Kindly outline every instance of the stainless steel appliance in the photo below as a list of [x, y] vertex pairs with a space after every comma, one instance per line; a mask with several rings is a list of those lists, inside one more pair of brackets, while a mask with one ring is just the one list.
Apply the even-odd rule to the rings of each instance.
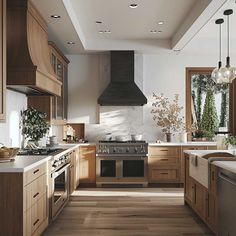
[[148, 144], [144, 141], [129, 141], [125, 142], [111, 141], [100, 141], [97, 146], [96, 163], [96, 183], [97, 187], [106, 186], [113, 186], [117, 184], [125, 184], [125, 185], [129, 184], [135, 186], [142, 186], [146, 187], [148, 183], [147, 176], [147, 156]]
[[54, 149], [48, 148], [39, 148], [37, 149], [20, 149], [17, 155], [26, 155], [30, 156], [35, 155], [35, 156], [40, 155], [55, 155], [65, 150], [66, 149], [58, 148], [52, 148]]
[[236, 214], [235, 208], [236, 210], [236, 203], [235, 199], [236, 193], [236, 174], [228, 171], [226, 170], [221, 169], [219, 172], [218, 179], [218, 192], [219, 196], [218, 200], [219, 208], [218, 216], [219, 228], [219, 236], [235, 236], [236, 234], [236, 226], [235, 222]]
[[54, 158], [52, 162], [51, 171], [51, 186], [52, 186], [51, 190], [50, 211], [50, 219], [54, 219], [63, 207], [67, 202], [69, 198], [69, 176], [70, 158], [70, 154], [72, 153], [68, 153], [64, 155], [58, 155], [54, 156]]

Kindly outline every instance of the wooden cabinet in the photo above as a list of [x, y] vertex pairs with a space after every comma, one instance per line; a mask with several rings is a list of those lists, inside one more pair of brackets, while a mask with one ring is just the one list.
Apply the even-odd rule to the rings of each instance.
[[38, 110], [47, 114], [47, 121], [52, 124], [58, 125], [62, 124], [66, 124], [67, 120], [68, 100], [68, 65], [69, 61], [63, 54], [59, 49], [53, 42], [49, 42], [49, 46], [51, 55], [51, 63], [53, 67], [53, 69], [57, 77], [57, 80], [62, 83], [62, 85], [61, 96], [28, 96], [28, 107], [33, 107]]
[[209, 189], [208, 189], [199, 183], [189, 175], [189, 155], [185, 153], [184, 158], [185, 167], [184, 196], [185, 202], [192, 208], [209, 227], [213, 232], [217, 234], [217, 172], [218, 170], [216, 166], [212, 165], [210, 167], [210, 184]]
[[0, 122], [4, 122], [5, 121], [6, 101], [6, 0], [0, 0], [0, 59], [1, 57], [0, 64]]
[[172, 147], [160, 146], [156, 147], [152, 146], [149, 146], [148, 151], [148, 173], [149, 183], [179, 183], [180, 177], [180, 152], [181, 148], [179, 147]]
[[92, 146], [81, 146], [79, 156], [80, 154], [80, 164], [79, 162], [80, 168], [80, 174], [79, 172], [80, 179], [79, 177], [80, 184], [88, 184], [95, 185], [96, 183], [96, 146], [90, 145]]
[[80, 175], [79, 177], [80, 169], [80, 162], [79, 155], [80, 151], [78, 147], [77, 149], [73, 150], [73, 152], [71, 154], [70, 177], [70, 186], [69, 190], [70, 194], [79, 186], [79, 181]]
[[0, 198], [0, 214], [1, 222], [0, 220], [1, 235], [12, 235], [23, 236], [40, 235], [46, 228], [48, 224], [47, 187], [47, 165], [44, 163], [24, 173], [0, 173], [0, 187], [1, 191]]
[[49, 41], [49, 45], [51, 53], [51, 63], [53, 67], [55, 74], [57, 75], [57, 79], [61, 82], [62, 82], [62, 90], [61, 97], [55, 96], [52, 101], [54, 109], [53, 112], [53, 119], [57, 121], [67, 120], [68, 100], [68, 68], [69, 60], [67, 59], [56, 45], [55, 43]]
[[184, 189], [185, 199], [187, 202], [187, 203], [191, 205], [194, 204], [195, 189], [193, 188], [195, 188], [194, 184], [194, 180], [190, 177], [189, 172], [189, 157], [187, 154], [185, 157], [185, 187]]

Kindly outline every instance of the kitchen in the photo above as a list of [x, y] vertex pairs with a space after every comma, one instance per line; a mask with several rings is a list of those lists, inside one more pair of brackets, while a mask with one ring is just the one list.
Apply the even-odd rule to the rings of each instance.
[[[236, 63], [235, 34], [233, 30], [236, 4], [231, 0], [194, 1], [180, 0], [173, 10], [173, 1], [152, 0], [146, 1], [111, 1], [53, 0], [49, 2], [45, 0], [1, 0], [1, 49], [0, 144], [5, 147], [0, 148], [0, 180], [1, 192], [0, 199], [1, 235], [163, 235], [235, 235], [235, 228], [230, 219], [234, 219], [233, 203], [235, 175], [235, 155], [234, 142], [235, 128], [234, 81], [223, 81], [225, 88], [219, 87], [212, 71], [217, 68], [218, 54], [222, 49], [222, 69], [224, 69], [228, 42], [232, 67]], [[214, 99], [209, 98], [213, 95], [205, 88], [203, 98], [199, 98], [201, 76], [210, 83], [205, 87], [214, 87]], [[168, 115], [174, 118], [170, 123], [163, 122], [161, 115], [170, 110]], [[206, 131], [204, 136], [195, 126], [200, 118]], [[208, 98], [213, 109], [205, 108]], [[209, 132], [207, 124], [214, 126]], [[165, 103], [162, 111], [159, 105]], [[216, 119], [220, 124], [215, 126]]]

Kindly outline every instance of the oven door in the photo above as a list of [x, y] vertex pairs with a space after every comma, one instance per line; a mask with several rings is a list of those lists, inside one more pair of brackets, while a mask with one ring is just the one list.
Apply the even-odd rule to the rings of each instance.
[[70, 164], [67, 164], [63, 166], [63, 167], [56, 171], [51, 174], [52, 184], [52, 190], [51, 209], [51, 216], [53, 219], [62, 208], [69, 197], [69, 177], [68, 172], [69, 174], [69, 168]]
[[96, 182], [112, 182], [117, 180], [120, 176], [120, 172], [119, 161], [117, 158], [112, 157], [98, 156], [100, 157], [96, 157]]
[[122, 158], [121, 169], [121, 176], [123, 180], [131, 181], [146, 181], [147, 179], [147, 157], [136, 157], [128, 156]]

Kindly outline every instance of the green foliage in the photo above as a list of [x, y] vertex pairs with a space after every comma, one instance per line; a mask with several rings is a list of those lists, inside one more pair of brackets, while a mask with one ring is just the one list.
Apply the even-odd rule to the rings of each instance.
[[22, 129], [22, 134], [31, 139], [31, 140], [38, 141], [45, 136], [45, 135], [48, 131], [50, 126], [49, 125], [45, 120], [47, 115], [44, 113], [40, 112], [35, 109], [31, 107], [26, 110], [22, 112], [22, 119], [21, 123]]
[[235, 146], [236, 144], [236, 136], [231, 136], [227, 138], [226, 139], [225, 143], [228, 145], [229, 144]]
[[224, 92], [222, 92], [221, 95], [221, 109], [220, 118], [220, 122], [219, 126], [221, 127], [225, 127], [227, 126], [226, 121], [227, 123], [227, 94]]
[[215, 105], [215, 100], [214, 96], [213, 91], [209, 89], [206, 94], [206, 97], [204, 107], [201, 124], [201, 129], [205, 131], [206, 133], [206, 137], [211, 138], [213, 137], [215, 132], [219, 125], [216, 108]]

